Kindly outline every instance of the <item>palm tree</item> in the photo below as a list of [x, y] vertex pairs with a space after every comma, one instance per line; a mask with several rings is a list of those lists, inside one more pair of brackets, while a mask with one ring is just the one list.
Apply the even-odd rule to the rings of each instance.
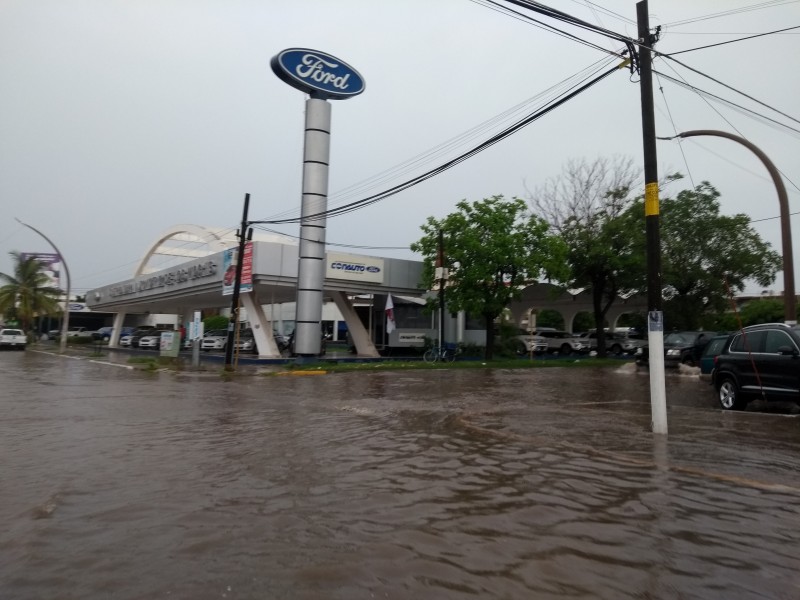
[[0, 272], [0, 280], [4, 285], [0, 286], [0, 314], [14, 317], [18, 319], [24, 331], [29, 331], [35, 317], [60, 313], [62, 309], [59, 300], [63, 293], [60, 289], [50, 286], [50, 278], [43, 272], [41, 263], [34, 258], [23, 258], [19, 252], [11, 251], [11, 256], [15, 259], [14, 276]]

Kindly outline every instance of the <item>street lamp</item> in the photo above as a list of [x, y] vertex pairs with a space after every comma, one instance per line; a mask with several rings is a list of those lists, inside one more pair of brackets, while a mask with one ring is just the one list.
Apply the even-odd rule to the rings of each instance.
[[726, 138], [740, 143], [757, 155], [769, 172], [777, 191], [780, 207], [784, 280], [784, 296], [785, 310], [784, 315], [785, 323], [791, 325], [796, 324], [796, 304], [791, 229], [789, 207], [787, 193], [779, 171], [763, 151], [746, 139], [723, 131], [713, 130], [693, 130], [679, 133], [671, 137], [659, 137], [658, 139], [670, 140], [677, 137], [684, 138], [699, 136], [713, 136]]
[[69, 320], [69, 312], [70, 290], [71, 278], [67, 264], [62, 254], [53, 242], [49, 238], [36, 228], [21, 221], [15, 217], [17, 222], [38, 234], [48, 242], [59, 256], [65, 272], [67, 280], [66, 289], [66, 296], [63, 315], [60, 342], [60, 352], [65, 352], [66, 348], [67, 336]]

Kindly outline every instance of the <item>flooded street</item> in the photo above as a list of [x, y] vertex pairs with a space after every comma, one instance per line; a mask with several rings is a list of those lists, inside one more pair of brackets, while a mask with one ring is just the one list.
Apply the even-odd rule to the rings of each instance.
[[30, 351], [0, 353], [0, 522], [0, 597], [4, 600], [56, 598], [60, 600], [182, 598], [336, 599], [407, 598], [589, 599], [800, 598], [800, 418], [795, 410], [754, 407], [740, 414], [718, 411], [711, 390], [694, 375], [668, 375], [669, 438], [661, 442], [650, 433], [649, 376], [629, 364], [614, 368], [360, 372], [312, 376], [240, 376], [224, 382], [215, 367], [204, 373], [151, 373]]

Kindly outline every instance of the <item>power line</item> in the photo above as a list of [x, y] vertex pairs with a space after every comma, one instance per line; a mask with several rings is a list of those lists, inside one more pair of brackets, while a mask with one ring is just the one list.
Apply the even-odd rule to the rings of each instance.
[[[669, 118], [673, 128], [673, 132], [677, 135], [679, 131], [677, 129], [662, 86], [661, 81], [656, 72], [656, 74], [659, 84], [659, 90], [660, 90], [666, 106]], [[692, 187], [694, 190], [695, 185], [682, 144], [679, 138], [679, 149], [683, 158]]]
[[[360, 209], [385, 199], [446, 171], [508, 137], [594, 85], [609, 75], [627, 65], [627, 61], [620, 65], [616, 65], [558, 100], [537, 111], [467, 152], [421, 175], [378, 194], [363, 199], [338, 208], [307, 216], [305, 220], [318, 220], [328, 217], [337, 216]], [[300, 222], [300, 218], [269, 221], [259, 221], [256, 223], [273, 224]]]
[[674, 27], [707, 20], [749, 12], [769, 8], [785, 5], [797, 2], [799, 0], [770, 0], [768, 1], [759, 3], [754, 5], [737, 8], [679, 21], [675, 21], [664, 25], [664, 27]]
[[752, 35], [745, 37], [697, 47], [676, 52], [672, 52], [665, 55], [666, 56], [672, 57], [676, 55], [703, 49], [706, 49], [756, 38], [780, 33], [800, 28], [800, 26], [794, 26], [778, 30]]
[[743, 92], [708, 75], [692, 67], [691, 67], [667, 54], [664, 54], [654, 51], [658, 56], [662, 56], [677, 63], [685, 68], [706, 78], [757, 103], [787, 118], [800, 124], [800, 120], [797, 119]]
[[[442, 159], [452, 151], [477, 139], [481, 139], [505, 122], [513, 123], [531, 111], [531, 106], [535, 101], [543, 100], [538, 106], [545, 106], [582, 82], [602, 68], [611, 64], [611, 59], [606, 57], [588, 66], [547, 89], [452, 138], [422, 153], [366, 179], [346, 187], [331, 195], [331, 200], [340, 203], [349, 198], [363, 194], [382, 185], [398, 179], [426, 164]], [[296, 216], [300, 213], [298, 207], [262, 219], [274, 220], [287, 216]]]
[[743, 112], [748, 113], [761, 119], [796, 133], [800, 134], [800, 130], [749, 109], [724, 98], [701, 89], [685, 82], [672, 77], [662, 72], [653, 70], [653, 72], [678, 85], [692, 90], [699, 94], [705, 95], [720, 101]]

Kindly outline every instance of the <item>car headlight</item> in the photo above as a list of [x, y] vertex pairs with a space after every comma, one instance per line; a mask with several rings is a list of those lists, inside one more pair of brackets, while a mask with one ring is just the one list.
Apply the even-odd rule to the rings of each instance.
[[678, 349], [672, 348], [674, 349], [668, 349], [666, 353], [666, 356], [680, 356], [681, 351]]

